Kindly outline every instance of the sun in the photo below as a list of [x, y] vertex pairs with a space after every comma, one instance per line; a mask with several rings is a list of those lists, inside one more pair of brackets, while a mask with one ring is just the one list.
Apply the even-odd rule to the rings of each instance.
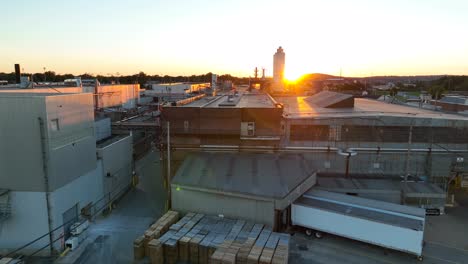
[[299, 80], [303, 75], [303, 74], [300, 70], [288, 68], [286, 68], [285, 73], [285, 80], [289, 82], [295, 82]]

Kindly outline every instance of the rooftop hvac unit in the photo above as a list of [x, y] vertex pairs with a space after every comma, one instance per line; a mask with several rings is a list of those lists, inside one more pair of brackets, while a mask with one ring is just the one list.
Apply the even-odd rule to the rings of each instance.
[[251, 137], [255, 136], [255, 122], [241, 122], [241, 136], [244, 136]]

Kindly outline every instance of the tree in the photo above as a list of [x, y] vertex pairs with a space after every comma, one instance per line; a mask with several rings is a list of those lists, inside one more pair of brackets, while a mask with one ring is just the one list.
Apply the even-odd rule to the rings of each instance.
[[431, 94], [432, 99], [439, 100], [441, 99], [443, 94], [445, 91], [445, 87], [442, 85], [434, 85], [429, 88], [429, 94]]
[[389, 92], [390, 96], [394, 97], [395, 96], [396, 96], [398, 92], [398, 88], [396, 87], [392, 87]]
[[146, 83], [148, 80], [148, 76], [142, 71], [141, 70], [137, 76], [137, 80], [140, 85], [140, 87], [143, 87]]
[[48, 82], [55, 82], [56, 80], [56, 73], [53, 71], [47, 71], [43, 74], [45, 75], [45, 80]]

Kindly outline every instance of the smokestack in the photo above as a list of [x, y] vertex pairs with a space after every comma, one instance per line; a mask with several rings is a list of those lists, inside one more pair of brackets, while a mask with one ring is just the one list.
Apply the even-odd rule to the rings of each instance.
[[15, 73], [16, 83], [19, 84], [20, 84], [21, 80], [20, 81], [21, 73], [20, 66], [19, 64], [15, 64]]

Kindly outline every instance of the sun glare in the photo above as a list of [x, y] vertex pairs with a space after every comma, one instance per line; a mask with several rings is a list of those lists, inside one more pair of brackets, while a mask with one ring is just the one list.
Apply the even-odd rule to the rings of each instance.
[[303, 75], [304, 73], [300, 72], [302, 71], [292, 69], [290, 70], [286, 69], [285, 72], [285, 79], [289, 82], [295, 82], [299, 80]]

